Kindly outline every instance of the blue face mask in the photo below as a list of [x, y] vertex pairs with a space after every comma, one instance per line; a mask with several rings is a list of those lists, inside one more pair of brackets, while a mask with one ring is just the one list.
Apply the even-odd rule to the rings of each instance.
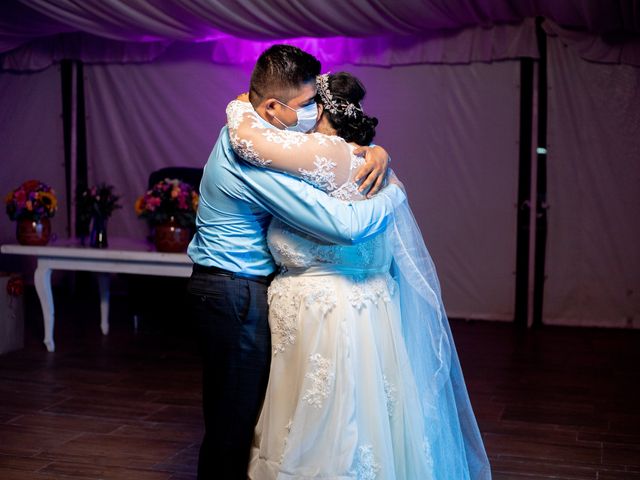
[[297, 123], [292, 126], [288, 126], [281, 121], [274, 115], [274, 117], [286, 130], [299, 132], [302, 133], [307, 133], [314, 127], [317, 122], [318, 112], [317, 104], [314, 102], [298, 109], [295, 109], [276, 99], [276, 101], [287, 108], [296, 112], [297, 118]]

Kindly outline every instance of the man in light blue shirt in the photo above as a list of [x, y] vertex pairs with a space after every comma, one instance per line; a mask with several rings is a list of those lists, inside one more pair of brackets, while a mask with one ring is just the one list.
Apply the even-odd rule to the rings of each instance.
[[[198, 479], [246, 479], [247, 464], [254, 427], [267, 383], [271, 350], [266, 293], [275, 265], [267, 247], [266, 232], [272, 215], [300, 230], [333, 243], [350, 244], [361, 241], [382, 231], [394, 207], [406, 199], [402, 190], [392, 184], [371, 200], [351, 203], [332, 198], [303, 181], [271, 170], [254, 167], [237, 159], [231, 147], [228, 132], [224, 126], [204, 169], [196, 224], [197, 230], [187, 252], [195, 263], [188, 289], [192, 316], [195, 320], [200, 349], [203, 356], [203, 405], [205, 429], [198, 465]], [[312, 104], [316, 93], [315, 78], [320, 72], [320, 64], [314, 57], [294, 47], [277, 45], [264, 52], [258, 60], [251, 79], [251, 95], [258, 114], [277, 128], [300, 124], [301, 111]]]
[[275, 266], [266, 242], [266, 231], [273, 215], [301, 230], [332, 243], [351, 244], [361, 241], [381, 231], [394, 207], [404, 199], [404, 193], [393, 185], [368, 202], [346, 202], [336, 199], [296, 178], [270, 170], [257, 168], [239, 160], [235, 155], [230, 144], [227, 127], [224, 127], [205, 167], [200, 189], [200, 199], [197, 218], [197, 232], [188, 248], [188, 254], [196, 264], [209, 267], [217, 267], [242, 276], [269, 276], [274, 272]]

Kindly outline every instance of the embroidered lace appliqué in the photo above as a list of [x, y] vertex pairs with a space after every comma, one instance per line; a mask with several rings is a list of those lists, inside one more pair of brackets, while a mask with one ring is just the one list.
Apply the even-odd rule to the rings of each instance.
[[232, 101], [227, 107], [226, 112], [228, 120], [228, 125], [230, 129], [237, 130], [241, 122], [244, 113], [250, 112], [252, 109], [251, 104], [244, 102]]
[[350, 166], [351, 170], [354, 170], [358, 168], [365, 163], [365, 159], [363, 156], [353, 155], [352, 153], [351, 158], [351, 162]]
[[371, 242], [363, 242], [357, 245], [358, 254], [359, 254], [362, 261], [363, 266], [369, 265], [371, 262], [373, 254], [372, 250], [372, 246]]
[[327, 145], [329, 142], [335, 145], [335, 144], [346, 143], [346, 142], [343, 138], [333, 135], [331, 136], [319, 133], [320, 132], [315, 132], [311, 134], [319, 145]]
[[329, 192], [335, 190], [337, 186], [335, 181], [336, 179], [335, 169], [337, 166], [336, 162], [321, 156], [316, 155], [314, 163], [316, 168], [311, 171], [301, 168], [299, 170], [303, 179], [320, 189]]
[[321, 263], [337, 263], [343, 246], [335, 245], [327, 245], [316, 243], [311, 246], [309, 250], [312, 256], [314, 261]]
[[328, 396], [330, 392], [334, 378], [334, 374], [331, 370], [332, 365], [330, 361], [319, 354], [314, 354], [309, 357], [310, 362], [313, 366], [313, 370], [307, 373], [305, 377], [310, 379], [312, 383], [311, 387], [306, 390], [302, 398], [308, 402], [312, 406], [319, 408], [323, 407], [323, 402]]
[[285, 351], [288, 346], [296, 342], [298, 317], [302, 306], [306, 308], [316, 307], [320, 308], [321, 316], [325, 315], [337, 305], [337, 293], [328, 280], [321, 277], [304, 279], [288, 277], [277, 277], [271, 284], [268, 290], [268, 301], [270, 309], [270, 324], [272, 335], [272, 352], [274, 356]]
[[290, 287], [288, 279], [280, 279], [276, 278], [269, 287], [268, 292], [268, 302], [270, 306], [271, 321], [270, 325], [272, 336], [272, 352], [274, 356], [285, 351], [286, 347], [295, 343], [297, 331], [297, 327], [296, 323], [297, 317], [296, 301], [294, 297], [289, 294]]
[[272, 160], [262, 158], [254, 148], [252, 141], [239, 138], [239, 135], [230, 133], [230, 140], [232, 145], [239, 156], [240, 156], [248, 162], [257, 166], [265, 167], [272, 163]]
[[277, 254], [279, 255], [286, 265], [296, 267], [305, 267], [311, 265], [308, 257], [303, 250], [297, 249], [295, 247], [295, 234], [289, 228], [283, 228], [281, 231], [283, 235], [288, 238], [275, 240], [270, 243], [270, 247], [274, 249]]
[[[232, 146], [237, 153], [247, 161], [257, 166], [264, 167], [272, 163], [272, 160], [261, 157], [255, 149], [252, 141], [240, 138], [236, 132], [243, 119], [245, 114], [252, 118], [253, 109], [250, 103], [235, 101], [229, 104], [227, 108], [227, 113], [229, 129], [229, 135]], [[253, 121], [252, 128], [264, 128], [264, 126], [254, 119]]]
[[390, 383], [385, 375], [383, 375], [384, 388], [385, 392], [387, 410], [389, 417], [393, 416], [393, 415], [397, 401], [395, 394], [396, 395], [397, 390], [394, 385]]
[[389, 290], [389, 284], [388, 279], [377, 278], [369, 279], [355, 281], [348, 299], [353, 307], [361, 311], [365, 307], [367, 302], [375, 304], [381, 299], [387, 302], [391, 301], [391, 294]]
[[321, 312], [323, 316], [325, 315], [335, 307], [337, 303], [337, 296], [334, 288], [330, 286], [330, 285], [326, 279], [320, 279], [317, 281], [311, 281], [309, 287], [305, 289], [304, 295], [306, 307], [317, 306], [321, 307]]
[[373, 453], [373, 447], [370, 445], [363, 445], [358, 448], [358, 456], [355, 469], [355, 473], [357, 480], [375, 480], [376, 477], [381, 468], [380, 464], [378, 464]]
[[300, 146], [308, 141], [308, 135], [303, 133], [297, 134], [292, 134], [292, 132], [284, 132], [280, 130], [269, 128], [262, 126], [264, 130], [263, 135], [267, 141], [282, 145], [282, 149], [291, 149], [292, 146]]
[[330, 193], [330, 196], [341, 200], [346, 201], [350, 200], [359, 195], [357, 183], [351, 181], [344, 184]]

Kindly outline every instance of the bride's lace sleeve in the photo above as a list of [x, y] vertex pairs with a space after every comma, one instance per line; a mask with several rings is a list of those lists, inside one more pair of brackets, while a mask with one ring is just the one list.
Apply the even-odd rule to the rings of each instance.
[[351, 165], [351, 147], [341, 138], [318, 133], [306, 134], [266, 127], [250, 103], [234, 100], [227, 107], [227, 120], [232, 149], [242, 158], [254, 165], [284, 172], [303, 179], [326, 192], [332, 192], [349, 180]]

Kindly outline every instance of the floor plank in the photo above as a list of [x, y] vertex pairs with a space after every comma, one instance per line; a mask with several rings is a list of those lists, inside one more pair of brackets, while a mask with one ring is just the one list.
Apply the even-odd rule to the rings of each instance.
[[[143, 329], [135, 333], [131, 323], [132, 314], [126, 294], [112, 296], [111, 334], [106, 338], [99, 333], [97, 295], [72, 295], [56, 292], [57, 323], [56, 328], [57, 352], [49, 355], [42, 346], [41, 314], [34, 291], [26, 289], [26, 345], [23, 350], [0, 356], [0, 478], [4, 480], [97, 479], [194, 480], [202, 423], [200, 403], [200, 367], [186, 319], [179, 309], [143, 321]], [[524, 333], [505, 323], [451, 321], [452, 328], [469, 392], [492, 466], [494, 480], [619, 480], [640, 480], [640, 332], [550, 327]]]

